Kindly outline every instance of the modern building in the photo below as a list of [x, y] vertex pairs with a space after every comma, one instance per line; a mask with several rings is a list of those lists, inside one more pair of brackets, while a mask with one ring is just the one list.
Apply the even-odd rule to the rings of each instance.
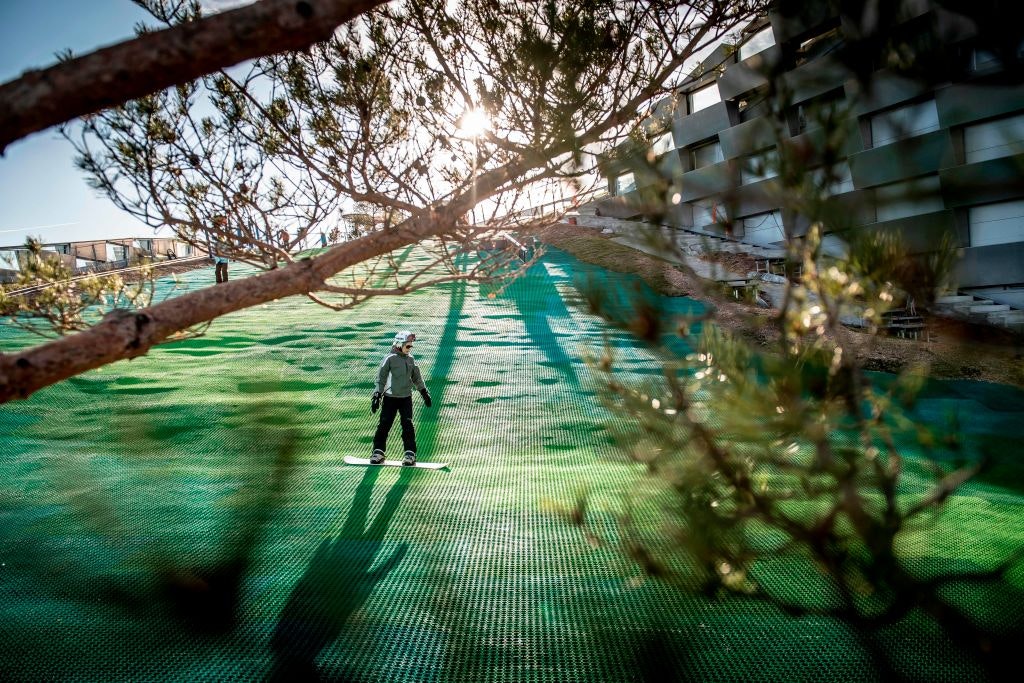
[[[205, 252], [182, 240], [171, 238], [119, 238], [112, 239], [43, 244], [41, 252], [45, 258], [60, 259], [74, 274], [109, 270], [128, 266], [130, 262], [143, 258], [152, 258], [158, 260], [192, 257]], [[28, 249], [23, 245], [0, 246], [0, 282], [14, 281], [29, 253]]]
[[[647, 199], [666, 207], [660, 222], [699, 233], [724, 234], [755, 245], [778, 246], [807, 232], [807, 220], [799, 211], [783, 210], [776, 190], [779, 154], [801, 155], [812, 178], [821, 184], [843, 219], [843, 230], [827, 237], [826, 246], [840, 250], [849, 230], [896, 230], [912, 253], [928, 251], [944, 233], [952, 234], [962, 254], [955, 271], [955, 284], [962, 292], [1024, 309], [1024, 74], [1020, 73], [1022, 43], [1007, 66], [984, 42], [975, 24], [929, 0], [907, 0], [886, 30], [901, 45], [934, 45], [940, 41], [944, 67], [940, 79], [914, 79], [886, 64], [852, 62], [842, 47], [852, 45], [861, 31], [857, 21], [842, 15], [831, 2], [804, 3], [798, 12], [784, 16], [778, 9], [748, 26], [739, 45], [720, 45], [674, 94], [657, 104], [647, 126], [648, 148], [622, 146], [600, 164], [611, 196], [597, 203], [601, 215], [630, 219], [642, 213]], [[841, 110], [848, 113], [836, 159], [823, 159], [824, 129], [816, 115]], [[786, 93], [786, 110], [769, 106], [769, 91]]]

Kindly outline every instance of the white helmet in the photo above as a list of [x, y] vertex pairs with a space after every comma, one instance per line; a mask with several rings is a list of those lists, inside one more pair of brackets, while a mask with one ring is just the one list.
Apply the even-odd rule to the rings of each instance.
[[402, 331], [397, 333], [394, 339], [393, 344], [395, 346], [401, 346], [409, 342], [416, 340], [416, 335], [409, 331]]

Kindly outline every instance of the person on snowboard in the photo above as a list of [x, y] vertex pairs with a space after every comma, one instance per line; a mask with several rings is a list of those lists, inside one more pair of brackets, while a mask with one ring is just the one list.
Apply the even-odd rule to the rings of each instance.
[[371, 401], [371, 412], [375, 414], [382, 405], [380, 418], [373, 440], [373, 448], [370, 463], [378, 465], [385, 461], [386, 441], [396, 414], [400, 414], [404, 451], [403, 465], [411, 466], [416, 464], [416, 451], [415, 432], [412, 419], [413, 409], [411, 394], [414, 387], [419, 391], [427, 408], [432, 407], [431, 397], [422, 379], [420, 371], [411, 353], [417, 336], [410, 331], [401, 331], [395, 337], [390, 351], [384, 358], [379, 369], [376, 386]]

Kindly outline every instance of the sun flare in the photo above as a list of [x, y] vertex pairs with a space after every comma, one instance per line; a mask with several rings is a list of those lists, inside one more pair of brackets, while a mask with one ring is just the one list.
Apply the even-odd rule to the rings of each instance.
[[462, 116], [459, 123], [459, 131], [467, 136], [476, 137], [480, 135], [489, 129], [490, 123], [489, 119], [486, 113], [479, 109], [468, 109]]

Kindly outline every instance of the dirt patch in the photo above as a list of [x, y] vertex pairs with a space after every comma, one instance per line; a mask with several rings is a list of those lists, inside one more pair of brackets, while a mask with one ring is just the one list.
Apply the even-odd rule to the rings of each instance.
[[[866, 369], [894, 373], [914, 364], [928, 367], [932, 376], [945, 379], [968, 379], [1024, 386], [1024, 336], [1001, 329], [939, 316], [928, 316], [926, 320], [928, 339], [916, 340], [879, 336], [843, 328], [838, 332], [845, 349], [853, 352]], [[690, 296], [715, 305], [715, 324], [770, 352], [781, 336], [773, 319], [778, 310], [761, 308], [732, 298], [714, 283], [702, 279], [680, 266], [611, 241], [592, 229], [564, 224], [552, 224], [532, 232], [542, 241], [572, 254], [581, 260], [615, 271], [636, 274], [658, 292], [670, 296]], [[743, 274], [753, 269], [753, 259], [747, 254], [716, 254], [709, 258]]]
[[756, 272], [756, 259], [749, 254], [745, 253], [713, 252], [714, 253], [703, 252], [698, 256], [702, 260], [721, 265], [727, 270], [745, 275], [751, 272]]

